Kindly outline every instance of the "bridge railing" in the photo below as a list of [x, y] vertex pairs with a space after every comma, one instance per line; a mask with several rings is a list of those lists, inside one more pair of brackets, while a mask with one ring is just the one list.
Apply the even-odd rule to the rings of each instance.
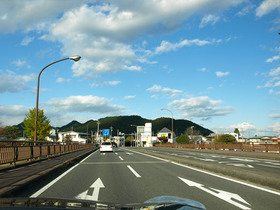
[[16, 164], [16, 162], [26, 160], [30, 161], [42, 158], [48, 158], [67, 153], [95, 146], [92, 144], [88, 144], [68, 143], [41, 141], [33, 142], [35, 141], [22, 141], [8, 140], [0, 141], [0, 164]]
[[261, 152], [273, 152], [280, 153], [280, 144], [253, 144], [255, 143], [249, 144], [171, 144], [165, 143], [167, 144], [156, 144], [153, 146], [160, 147], [180, 148], [199, 149], [218, 150], [225, 150], [242, 151]]

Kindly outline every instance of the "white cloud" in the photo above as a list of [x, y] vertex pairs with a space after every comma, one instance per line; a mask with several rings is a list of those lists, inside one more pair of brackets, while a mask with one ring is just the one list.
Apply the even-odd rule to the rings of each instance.
[[18, 67], [22, 67], [27, 65], [27, 62], [24, 60], [19, 59], [15, 61], [13, 61], [13, 64]]
[[205, 15], [202, 19], [200, 24], [199, 27], [200, 28], [204, 27], [209, 24], [214, 25], [220, 20], [220, 17], [218, 16], [216, 16], [212, 14], [207, 14], [209, 15]]
[[[83, 61], [74, 64], [73, 69], [75, 76], [84, 76], [95, 77], [102, 73], [108, 73], [127, 70], [134, 71], [141, 71], [141, 66], [137, 65], [138, 62], [142, 62], [149, 63], [143, 54], [150, 54], [150, 52], [139, 51], [129, 44], [142, 35], [148, 33], [167, 33], [175, 29], [191, 16], [205, 10], [213, 11], [213, 15], [217, 11], [223, 11], [229, 7], [239, 5], [242, 1], [240, 0], [221, 2], [217, 0], [213, 1], [198, 1], [192, 2], [179, 0], [175, 1], [151, 1], [146, 0], [142, 1], [135, 1], [131, 4], [124, 1], [113, 1], [108, 3], [89, 5], [84, 4], [79, 7], [74, 7], [62, 14], [60, 19], [48, 28], [48, 33], [41, 37], [47, 40], [57, 41], [63, 44], [62, 51], [64, 55], [71, 55], [78, 52], [83, 57]], [[172, 51], [185, 46], [197, 45], [200, 46], [207, 44], [219, 43], [220, 39], [211, 41], [195, 39], [193, 40], [185, 40], [177, 44], [165, 43], [163, 42], [161, 47], [157, 48], [157, 53], [169, 50], [163, 48], [170, 47]]]
[[216, 72], [216, 76], [218, 77], [222, 77], [227, 76], [231, 73], [229, 72]]
[[24, 38], [21, 43], [22, 46], [28, 46], [30, 42], [32, 42], [33, 41], [35, 37], [30, 37], [28, 36]]
[[280, 0], [264, 0], [261, 4], [256, 10], [256, 14], [258, 17], [262, 17], [262, 16], [267, 14], [271, 12], [276, 9], [279, 9], [280, 7]]
[[217, 106], [223, 102], [219, 100], [212, 100], [207, 96], [202, 96], [200, 97], [192, 97], [194, 98], [176, 100], [168, 104], [170, 108], [175, 110], [181, 112], [183, 117], [195, 117], [206, 118], [216, 116], [221, 116], [229, 114], [233, 112], [233, 109], [229, 106], [221, 107]]
[[200, 69], [202, 70], [200, 71], [205, 72], [206, 70], [206, 68], [204, 67]]
[[1, 118], [0, 121], [2, 122], [4, 126], [13, 125], [21, 123], [24, 119], [25, 114], [27, 114], [29, 109], [30, 108], [25, 107], [21, 105], [0, 105], [0, 114]]
[[237, 13], [237, 16], [244, 16], [250, 12], [250, 11], [256, 7], [256, 6], [252, 4], [247, 6], [243, 8], [242, 9], [242, 10]]
[[270, 114], [269, 117], [272, 118], [277, 118], [275, 119], [280, 118], [280, 114]]
[[162, 41], [160, 46], [158, 47], [156, 47], [155, 52], [157, 54], [163, 53], [171, 51], [175, 51], [179, 48], [181, 48], [187, 46], [194, 46], [192, 45], [198, 46], [202, 46], [212, 44], [219, 43], [222, 41], [220, 40], [216, 40], [214, 39], [210, 41], [204, 40], [194, 39], [192, 40], [184, 40], [177, 43], [171, 43], [167, 41]]
[[[220, 0], [204, 1], [184, 1], [180, 0], [170, 1], [157, 1], [143, 0], [139, 1], [135, 0], [132, 4], [127, 1], [104, 1], [94, 4], [89, 0], [68, 0], [66, 5], [64, 1], [50, 0], [27, 0], [23, 1], [5, 1], [1, 2], [0, 15], [0, 32], [7, 33], [12, 33], [18, 30], [23, 30], [27, 32], [36, 31], [40, 34], [42, 39], [61, 43], [61, 51], [63, 55], [67, 56], [79, 53], [83, 59], [79, 62], [75, 63], [72, 68], [75, 76], [96, 77], [103, 73], [109, 73], [121, 71], [141, 71], [142, 67], [138, 65], [139, 62], [152, 63], [147, 60], [143, 53], [147, 55], [151, 53], [147, 51], [140, 51], [130, 44], [144, 34], [168, 33], [181, 26], [190, 16], [198, 14], [205, 11], [210, 14], [220, 13], [230, 7], [239, 5], [243, 0], [232, 0], [220, 2]], [[219, 39], [210, 41], [204, 40], [194, 39], [192, 40], [185, 40], [174, 44], [163, 42], [161, 47], [157, 48], [157, 53], [173, 50], [186, 46], [196, 45], [201, 46], [208, 44], [218, 43]], [[20, 42], [24, 46], [28, 45], [35, 37], [27, 36]], [[207, 21], [210, 23], [217, 21], [217, 17]], [[38, 9], [43, 5], [44, 9]], [[146, 47], [144, 42], [142, 47]]]
[[280, 59], [280, 55], [276, 55], [278, 56], [273, 56], [273, 57], [266, 60], [266, 62], [271, 63], [272, 62]]
[[34, 0], [16, 1], [11, 1], [5, 0], [7, 1], [1, 1], [0, 14], [0, 31], [3, 33], [12, 33], [18, 30], [23, 30], [28, 31], [36, 29], [41, 30], [46, 28], [54, 18], [61, 12], [65, 10], [70, 9], [87, 1], [68, 0], [66, 5], [64, 1], [50, 0], [40, 0], [32, 1]]
[[[3, 74], [0, 74], [0, 79], [1, 83], [0, 84], [0, 93], [7, 92], [15, 93], [27, 88], [26, 83], [32, 81], [36, 79], [35, 74], [25, 75], [19, 75], [11, 71], [5, 71], [5, 73]], [[0, 72], [1, 73], [1, 70]]]
[[175, 89], [168, 88], [166, 87], [162, 87], [158, 85], [154, 85], [150, 88], [145, 89], [149, 92], [159, 92], [164, 93], [171, 96], [172, 97], [174, 97], [182, 93], [183, 93], [183, 91]]
[[229, 129], [233, 129], [232, 130], [236, 128], [238, 128], [240, 133], [243, 131], [254, 130], [258, 129], [256, 127], [256, 126], [248, 122], [244, 122], [234, 125], [229, 126]]
[[91, 87], [105, 86], [109, 85], [107, 86], [115, 86], [121, 83], [121, 81], [108, 81], [100, 80], [96, 82], [93, 82], [91, 85]]
[[57, 78], [56, 82], [59, 83], [70, 82], [71, 80], [72, 79], [67, 79], [60, 77], [58, 78]]
[[277, 121], [276, 123], [270, 126], [267, 127], [276, 133], [276, 135], [279, 135], [280, 125], [279, 121], [278, 123]]
[[135, 99], [137, 97], [135, 96], [125, 96], [124, 99], [128, 100], [132, 99]]
[[55, 112], [62, 112], [60, 111], [66, 112], [73, 113], [71, 112], [78, 113], [85, 113], [83, 112], [92, 113], [105, 114], [107, 115], [120, 114], [124, 112], [125, 108], [121, 106], [111, 104], [111, 100], [101, 97], [94, 96], [90, 95], [86, 96], [71, 96], [65, 99], [60, 99], [54, 98], [49, 100], [48, 102], [44, 103], [44, 105], [51, 107], [51, 109]]
[[269, 72], [269, 76], [275, 77], [276, 76], [280, 75], [280, 67], [277, 67], [279, 68], [273, 69]]

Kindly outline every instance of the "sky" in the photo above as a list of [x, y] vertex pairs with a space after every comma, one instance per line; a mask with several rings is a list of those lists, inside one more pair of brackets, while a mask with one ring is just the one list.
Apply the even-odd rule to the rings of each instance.
[[109, 116], [139, 115], [147, 119], [172, 116], [176, 119], [186, 119], [219, 133], [233, 132], [236, 127], [245, 136], [280, 135], [280, 34], [280, 0], [124, 0], [104, 1], [80, 0], [0, 0], [0, 121], [3, 126], [20, 124], [29, 110], [36, 106], [37, 75], [45, 66], [55, 61], [79, 54], [82, 58], [77, 62], [68, 59], [49, 66], [43, 72], [40, 78], [39, 108], [43, 110], [53, 126], [62, 126], [74, 120], [84, 123], [89, 120], [95, 120]]

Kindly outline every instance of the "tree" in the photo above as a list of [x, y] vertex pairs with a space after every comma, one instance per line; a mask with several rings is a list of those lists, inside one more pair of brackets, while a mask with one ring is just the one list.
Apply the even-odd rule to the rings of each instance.
[[190, 140], [188, 135], [184, 134], [180, 135], [180, 136], [176, 138], [176, 142], [179, 143], [189, 143]]
[[0, 120], [0, 137], [5, 137], [5, 130], [3, 126], [2, 127], [2, 123]]
[[[46, 139], [45, 138], [50, 134], [50, 132], [51, 129], [50, 122], [44, 114], [43, 110], [38, 110], [37, 127], [37, 140], [41, 141]], [[23, 128], [25, 133], [28, 138], [34, 139], [35, 121], [35, 117], [36, 109], [34, 108], [32, 109], [31, 109], [28, 111], [30, 112], [25, 115], [24, 124]]]
[[219, 135], [215, 136], [215, 138], [214, 142], [217, 143], [227, 143], [234, 142], [236, 141], [235, 137], [229, 134], [221, 134], [223, 135]]
[[5, 135], [7, 138], [8, 139], [14, 139], [20, 136], [21, 132], [18, 127], [12, 126], [7, 126], [4, 128], [5, 134]]
[[240, 137], [240, 133], [238, 128], [235, 128], [234, 133], [238, 134], [238, 137]]

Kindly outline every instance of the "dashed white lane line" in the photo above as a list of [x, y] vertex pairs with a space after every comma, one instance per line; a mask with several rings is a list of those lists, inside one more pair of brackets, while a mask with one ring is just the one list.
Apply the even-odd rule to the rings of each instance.
[[123, 159], [120, 155], [119, 157], [123, 162]]
[[137, 178], [141, 178], [141, 176], [129, 165], [126, 166], [131, 170], [131, 171]]

